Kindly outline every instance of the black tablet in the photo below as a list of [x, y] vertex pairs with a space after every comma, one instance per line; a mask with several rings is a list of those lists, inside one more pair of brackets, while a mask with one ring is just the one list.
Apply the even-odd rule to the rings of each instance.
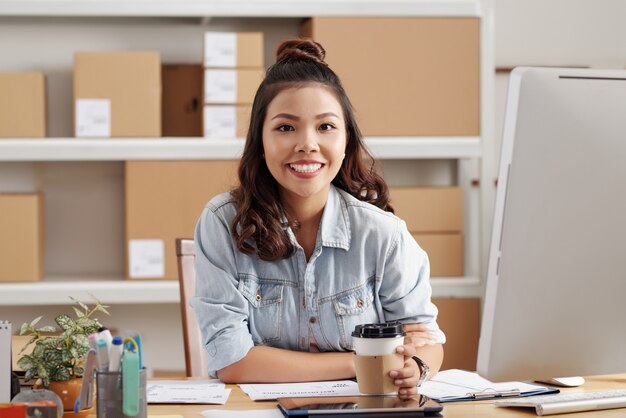
[[410, 397], [400, 397], [395, 396], [359, 396], [283, 398], [278, 398], [278, 407], [286, 417], [300, 417], [313, 416], [317, 417], [343, 415], [355, 418], [359, 416], [368, 417], [393, 417], [435, 415], [444, 408], [441, 404], [425, 396], [417, 395]]

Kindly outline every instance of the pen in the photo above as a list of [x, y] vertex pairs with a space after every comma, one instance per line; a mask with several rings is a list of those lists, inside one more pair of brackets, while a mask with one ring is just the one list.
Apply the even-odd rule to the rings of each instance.
[[109, 359], [107, 342], [104, 339], [98, 338], [96, 342], [97, 364], [97, 370], [100, 372], [104, 372], [108, 371], [109, 363]]
[[115, 336], [112, 341], [112, 344], [109, 351], [109, 371], [114, 372], [119, 371], [121, 358], [123, 351], [123, 339], [119, 336]]

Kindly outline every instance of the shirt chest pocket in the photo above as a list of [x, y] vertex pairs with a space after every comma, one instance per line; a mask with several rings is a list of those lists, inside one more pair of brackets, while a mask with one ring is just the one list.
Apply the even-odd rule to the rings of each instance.
[[347, 350], [352, 350], [352, 339], [351, 334], [357, 324], [374, 323], [380, 322], [374, 305], [374, 280], [371, 280], [363, 285], [349, 291], [340, 293], [333, 298], [333, 307], [340, 335], [340, 342], [342, 347]]
[[254, 277], [252, 276], [242, 275], [240, 277], [238, 289], [248, 302], [249, 310], [248, 324], [253, 340], [257, 344], [261, 344], [279, 340], [282, 319], [282, 315], [284, 284], [276, 281]]

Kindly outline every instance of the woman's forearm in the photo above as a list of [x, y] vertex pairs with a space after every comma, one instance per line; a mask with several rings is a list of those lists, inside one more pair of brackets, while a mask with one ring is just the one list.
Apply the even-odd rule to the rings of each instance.
[[434, 376], [439, 370], [443, 361], [444, 353], [442, 344], [435, 344], [433, 345], [427, 345], [416, 349], [416, 355], [421, 359], [429, 366], [430, 370], [429, 378]]
[[254, 346], [243, 359], [218, 371], [218, 377], [226, 383], [267, 383], [335, 380], [351, 378], [355, 376], [353, 353], [349, 352], [338, 352], [318, 353], [300, 352], [264, 346]]

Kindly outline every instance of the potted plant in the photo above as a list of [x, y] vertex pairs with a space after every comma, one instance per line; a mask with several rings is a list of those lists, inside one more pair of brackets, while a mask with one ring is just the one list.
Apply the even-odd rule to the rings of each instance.
[[[25, 372], [25, 382], [36, 378], [40, 379], [42, 386], [56, 392], [64, 402], [64, 410], [71, 410], [76, 397], [68, 387], [76, 387], [79, 393], [82, 379], [85, 357], [90, 348], [87, 337], [101, 328], [101, 323], [94, 316], [98, 311], [109, 315], [107, 307], [93, 296], [95, 304], [92, 308], [72, 298], [75, 303], [74, 310], [76, 319], [64, 314], [57, 315], [54, 320], [60, 329], [60, 335], [45, 335], [57, 332], [56, 326], [37, 326], [43, 316], [38, 317], [29, 323], [25, 323], [21, 326], [20, 335], [32, 336], [20, 352], [21, 355], [30, 345], [35, 344], [31, 353], [22, 355], [17, 363]], [[64, 398], [68, 398], [67, 405]]]

